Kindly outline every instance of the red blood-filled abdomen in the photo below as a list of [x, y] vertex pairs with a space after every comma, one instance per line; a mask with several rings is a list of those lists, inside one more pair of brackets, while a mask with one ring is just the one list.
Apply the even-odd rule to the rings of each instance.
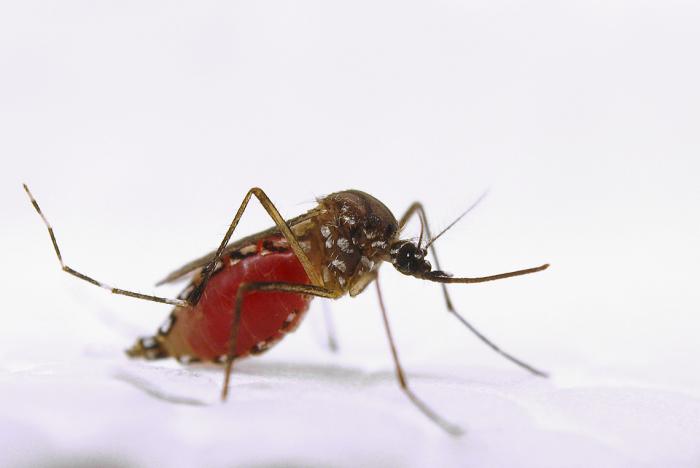
[[[194, 357], [203, 360], [215, 360], [227, 354], [235, 300], [239, 285], [244, 282], [286, 282], [300, 284], [309, 284], [309, 279], [297, 257], [290, 250], [246, 257], [234, 264], [225, 266], [210, 279], [200, 300], [194, 308], [182, 310], [178, 317], [175, 327], [194, 353]], [[283, 337], [285, 333], [294, 329], [308, 308], [311, 296], [280, 292], [253, 291], [247, 294], [244, 300], [236, 350], [236, 357], [262, 351]]]

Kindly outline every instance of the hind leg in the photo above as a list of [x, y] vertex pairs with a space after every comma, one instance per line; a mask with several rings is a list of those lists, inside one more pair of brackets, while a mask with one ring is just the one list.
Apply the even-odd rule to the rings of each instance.
[[54, 232], [52, 227], [43, 213], [34, 197], [26, 184], [23, 184], [24, 189], [29, 197], [32, 204], [39, 215], [42, 219], [48, 231], [57, 257], [61, 266], [62, 270], [82, 280], [99, 287], [107, 290], [114, 294], [122, 295], [144, 300], [178, 306], [188, 305], [187, 301], [179, 299], [172, 299], [151, 295], [144, 294], [127, 290], [112, 287], [102, 282], [96, 280], [70, 267], [64, 263]]

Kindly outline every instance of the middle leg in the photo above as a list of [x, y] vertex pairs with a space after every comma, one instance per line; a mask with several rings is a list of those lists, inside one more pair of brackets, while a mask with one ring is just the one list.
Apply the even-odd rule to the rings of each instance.
[[229, 342], [229, 349], [226, 356], [225, 367], [225, 377], [221, 396], [222, 400], [226, 400], [228, 393], [231, 373], [236, 351], [238, 334], [241, 318], [244, 300], [248, 293], [257, 291], [264, 292], [286, 292], [325, 298], [335, 298], [340, 297], [341, 293], [320, 286], [279, 282], [254, 282], [250, 283], [242, 283], [239, 287], [235, 298], [233, 320], [231, 326]]
[[378, 296], [385, 329], [389, 343], [398, 381], [402, 390], [417, 408], [427, 417], [447, 432], [455, 436], [461, 435], [463, 431], [461, 428], [445, 420], [420, 399], [415, 394], [408, 385], [407, 379], [400, 362], [389, 323], [388, 318], [379, 283], [378, 274], [375, 277], [375, 284]]

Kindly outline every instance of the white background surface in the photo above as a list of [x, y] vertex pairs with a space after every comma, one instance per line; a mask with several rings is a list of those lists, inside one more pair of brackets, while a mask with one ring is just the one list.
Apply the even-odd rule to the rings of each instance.
[[[700, 8], [693, 2], [527, 2], [478, 0], [426, 2], [4, 2], [0, 8], [0, 105], [2, 306], [0, 333], [0, 466], [271, 466], [700, 467], [699, 262]], [[423, 200], [437, 232], [489, 187], [488, 199], [437, 243], [445, 269], [463, 275], [487, 274], [551, 262], [548, 272], [513, 280], [451, 288], [457, 308], [505, 349], [554, 373], [551, 380], [535, 379], [491, 353], [444, 311], [438, 288], [384, 269], [383, 287], [399, 348], [414, 389], [440, 413], [468, 431], [458, 440], [443, 434], [411, 406], [397, 388], [374, 293], [330, 303], [342, 347], [339, 356], [324, 350], [320, 301], [300, 330], [265, 356], [240, 363], [229, 403], [219, 404], [220, 370], [127, 360], [122, 351], [139, 335], [154, 332], [169, 308], [113, 296], [60, 273], [46, 234], [20, 188], [28, 181], [56, 229], [67, 263], [108, 283], [145, 292], [169, 270], [215, 247], [248, 187], [263, 186], [284, 215], [292, 216], [312, 206], [314, 197], [345, 188], [362, 189], [379, 197], [398, 215], [415, 199]], [[240, 231], [250, 232], [270, 225], [261, 208], [253, 206]]]

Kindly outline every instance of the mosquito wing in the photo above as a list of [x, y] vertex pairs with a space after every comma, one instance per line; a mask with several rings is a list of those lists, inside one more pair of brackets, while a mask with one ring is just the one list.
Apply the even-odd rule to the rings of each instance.
[[[201, 269], [215, 257], [217, 251], [212, 251], [203, 256], [189, 262], [168, 274], [168, 275], [156, 283], [156, 286], [176, 282]], [[222, 255], [227, 255], [249, 245], [256, 244], [258, 240], [281, 234], [277, 227], [272, 227], [263, 231], [247, 236], [229, 244], [225, 249]], [[314, 209], [304, 214], [286, 221], [290, 228], [298, 224], [314, 217], [319, 213]]]

